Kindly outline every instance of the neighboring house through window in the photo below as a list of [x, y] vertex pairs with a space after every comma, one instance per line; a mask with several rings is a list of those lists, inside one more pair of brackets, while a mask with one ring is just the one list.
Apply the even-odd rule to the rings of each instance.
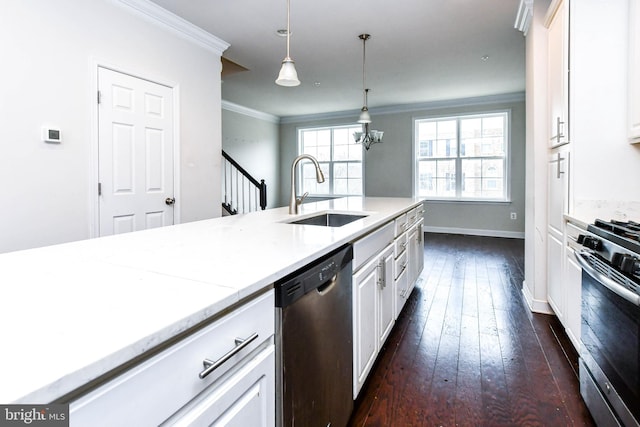
[[419, 118], [414, 120], [416, 153], [416, 195], [430, 199], [493, 201], [509, 201], [508, 185], [509, 179], [508, 157], [509, 145], [509, 111], [491, 113], [434, 118]]
[[354, 142], [353, 133], [362, 129], [361, 125], [354, 126], [344, 126], [298, 129], [298, 153], [311, 155], [317, 159], [325, 177], [325, 182], [319, 185], [316, 180], [315, 169], [312, 163], [308, 161], [301, 162], [301, 172], [298, 176], [300, 180], [302, 193], [308, 192], [310, 196], [338, 196], [363, 195], [363, 154], [362, 145]]

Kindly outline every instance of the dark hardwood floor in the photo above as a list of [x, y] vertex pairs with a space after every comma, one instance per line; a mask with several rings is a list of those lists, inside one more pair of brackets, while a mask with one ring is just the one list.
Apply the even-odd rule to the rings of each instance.
[[524, 240], [440, 234], [425, 234], [425, 265], [421, 282], [414, 290], [356, 403], [349, 426], [595, 426], [580, 397], [577, 370], [577, 356], [555, 316], [532, 314], [523, 299], [521, 289], [524, 276]]

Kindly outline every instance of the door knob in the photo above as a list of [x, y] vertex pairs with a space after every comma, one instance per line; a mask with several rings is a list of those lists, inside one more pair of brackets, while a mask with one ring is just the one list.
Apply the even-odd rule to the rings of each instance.
[[166, 198], [165, 201], [166, 205], [172, 206], [175, 202], [175, 198], [169, 197], [170, 198]]

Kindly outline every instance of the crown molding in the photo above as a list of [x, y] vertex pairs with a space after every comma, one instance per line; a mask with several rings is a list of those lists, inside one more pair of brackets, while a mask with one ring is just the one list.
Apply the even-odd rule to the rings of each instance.
[[533, 4], [534, 0], [520, 0], [520, 2], [514, 25], [514, 29], [515, 28], [520, 31], [526, 36], [533, 16]]
[[267, 113], [256, 110], [236, 104], [228, 101], [222, 100], [221, 105], [222, 109], [229, 111], [235, 112], [243, 115], [255, 118], [276, 124], [280, 124], [280, 117]]
[[148, 0], [110, 0], [133, 13], [164, 28], [197, 45], [204, 48], [217, 55], [221, 56], [224, 51], [231, 45], [199, 27], [189, 22]]
[[[424, 103], [403, 104], [379, 107], [369, 107], [369, 111], [371, 115], [381, 115], [422, 111], [439, 110], [447, 108], [481, 105], [486, 105], [509, 102], [525, 102], [525, 92], [513, 93], [487, 96], [428, 102]], [[286, 124], [325, 120], [351, 118], [355, 122], [360, 112], [359, 108], [358, 110], [354, 110], [315, 114], [281, 117], [280, 124]]]

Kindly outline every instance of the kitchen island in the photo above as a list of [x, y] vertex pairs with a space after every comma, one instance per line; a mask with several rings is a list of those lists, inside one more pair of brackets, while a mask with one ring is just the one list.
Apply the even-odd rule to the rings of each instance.
[[56, 401], [89, 383], [139, 358], [195, 327], [231, 311], [240, 304], [272, 287], [273, 282], [346, 243], [353, 242], [420, 204], [420, 200], [409, 198], [370, 198], [351, 197], [301, 205], [297, 219], [326, 211], [362, 213], [368, 216], [341, 227], [287, 224], [293, 219], [284, 208], [214, 219], [0, 255], [0, 268], [3, 274], [0, 319], [4, 344], [0, 359], [0, 403], [47, 403]]

